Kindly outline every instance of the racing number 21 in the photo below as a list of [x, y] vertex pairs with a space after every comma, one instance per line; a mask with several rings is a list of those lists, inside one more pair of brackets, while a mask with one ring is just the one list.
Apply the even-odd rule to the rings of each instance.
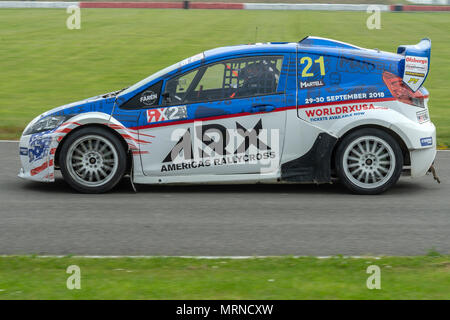
[[[309, 71], [313, 63], [313, 62], [312, 58], [311, 58], [307, 56], [301, 58], [300, 63], [302, 65], [306, 64], [302, 71], [302, 77], [310, 77], [314, 76], [314, 73], [310, 72]], [[318, 63], [320, 67], [320, 75], [324, 76], [325, 75], [325, 71], [324, 60], [323, 56], [320, 56], [318, 59], [314, 60], [314, 63]]]

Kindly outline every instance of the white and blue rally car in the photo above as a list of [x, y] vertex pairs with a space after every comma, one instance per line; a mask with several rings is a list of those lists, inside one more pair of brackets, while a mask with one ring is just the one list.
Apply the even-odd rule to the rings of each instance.
[[338, 179], [352, 191], [361, 194], [378, 194], [396, 183], [402, 173], [415, 177], [424, 176], [432, 165], [436, 154], [435, 126], [430, 122], [428, 110], [428, 93], [423, 84], [429, 71], [431, 43], [428, 38], [415, 45], [398, 46], [397, 54], [362, 48], [342, 42], [316, 37], [307, 37], [297, 43], [270, 43], [233, 46], [209, 50], [182, 61], [156, 73], [128, 88], [59, 107], [37, 117], [26, 127], [20, 140], [21, 178], [52, 183], [55, 169], [59, 169], [67, 183], [80, 192], [98, 193], [110, 190], [128, 173], [134, 183], [147, 184], [190, 183], [329, 183]]

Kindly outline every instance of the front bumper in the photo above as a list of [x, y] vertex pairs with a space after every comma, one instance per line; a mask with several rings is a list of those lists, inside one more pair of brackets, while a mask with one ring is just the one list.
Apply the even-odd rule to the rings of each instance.
[[57, 136], [53, 133], [44, 133], [46, 132], [23, 136], [22, 136], [19, 143], [19, 155], [22, 167], [20, 169], [18, 176], [25, 179], [43, 182], [54, 182], [54, 159], [58, 143]]
[[74, 129], [81, 124], [72, 120], [71, 120], [62, 124], [57, 128], [48, 131], [22, 136], [19, 143], [19, 153], [22, 166], [19, 172], [18, 176], [25, 179], [44, 182], [54, 182], [55, 160], [55, 155], [58, 146], [64, 137]]

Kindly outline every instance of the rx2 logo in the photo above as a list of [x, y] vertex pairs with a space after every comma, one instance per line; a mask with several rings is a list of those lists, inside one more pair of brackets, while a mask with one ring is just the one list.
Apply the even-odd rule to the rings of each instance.
[[186, 119], [187, 117], [187, 110], [186, 106], [173, 106], [175, 107], [160, 108], [147, 110], [147, 122], [150, 123], [165, 121], [170, 120], [175, 120]]

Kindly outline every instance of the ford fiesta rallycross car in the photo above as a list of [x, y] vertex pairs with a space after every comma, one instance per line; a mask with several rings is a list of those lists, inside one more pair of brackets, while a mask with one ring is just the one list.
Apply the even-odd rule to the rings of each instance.
[[105, 192], [114, 187], [128, 173], [133, 182], [143, 184], [260, 182], [329, 183], [338, 179], [353, 192], [364, 194], [376, 194], [384, 191], [396, 183], [402, 173], [415, 177], [423, 176], [432, 166], [436, 153], [435, 127], [430, 121], [427, 103], [429, 94], [423, 85], [429, 71], [431, 43], [428, 38], [415, 45], [399, 46], [396, 54], [362, 48], [342, 42], [316, 37], [307, 37], [297, 43], [272, 43], [232, 46], [210, 50], [184, 60], [156, 73], [128, 88], [56, 108], [37, 117], [26, 127], [20, 141], [21, 177], [32, 180], [54, 182], [54, 171], [59, 168], [66, 182], [78, 191], [89, 193]]

